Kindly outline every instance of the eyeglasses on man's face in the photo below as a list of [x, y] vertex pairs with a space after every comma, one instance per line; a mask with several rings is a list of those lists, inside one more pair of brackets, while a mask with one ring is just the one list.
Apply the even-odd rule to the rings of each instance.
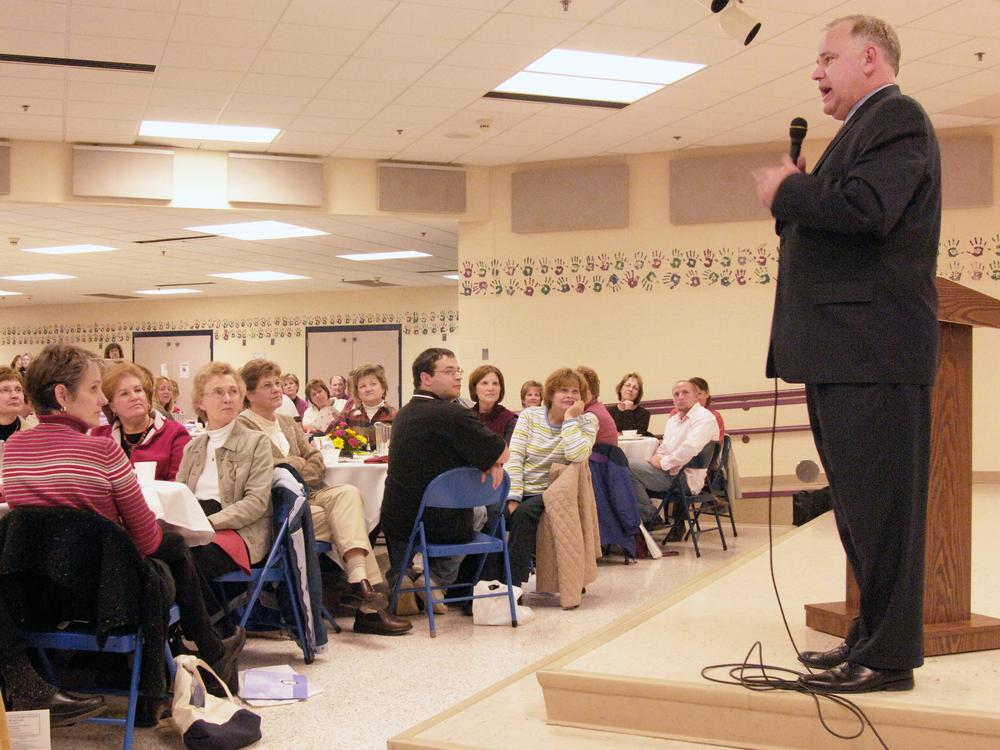
[[435, 370], [434, 374], [443, 374], [449, 377], [461, 377], [464, 373], [464, 369], [457, 367], [448, 367], [441, 370]]

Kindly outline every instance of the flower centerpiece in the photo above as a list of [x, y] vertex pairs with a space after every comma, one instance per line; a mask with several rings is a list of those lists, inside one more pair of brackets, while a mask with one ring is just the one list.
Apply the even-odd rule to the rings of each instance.
[[327, 434], [331, 438], [334, 448], [340, 449], [340, 455], [344, 457], [351, 457], [354, 453], [368, 450], [368, 441], [366, 437], [360, 434], [348, 425], [347, 421], [337, 421], [332, 424], [329, 429]]

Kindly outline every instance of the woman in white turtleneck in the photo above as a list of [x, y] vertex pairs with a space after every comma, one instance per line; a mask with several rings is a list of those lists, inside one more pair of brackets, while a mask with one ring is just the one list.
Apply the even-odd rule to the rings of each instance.
[[196, 408], [206, 419], [207, 431], [187, 444], [175, 481], [185, 483], [199, 500], [216, 532], [214, 543], [191, 549], [198, 564], [210, 579], [238, 569], [248, 570], [251, 565], [264, 559], [270, 547], [272, 461], [270, 443], [265, 435], [237, 424], [236, 419], [243, 404], [245, 385], [237, 372], [227, 363], [213, 362], [202, 367], [195, 376], [192, 390]]

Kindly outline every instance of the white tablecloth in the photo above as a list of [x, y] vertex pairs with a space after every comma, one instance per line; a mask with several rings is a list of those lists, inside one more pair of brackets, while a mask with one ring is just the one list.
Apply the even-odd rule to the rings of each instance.
[[326, 464], [325, 481], [327, 485], [350, 484], [358, 488], [362, 496], [367, 529], [371, 531], [378, 525], [387, 469], [387, 463], [378, 463], [366, 464], [360, 461], [341, 461], [336, 464]]
[[194, 495], [185, 484], [176, 482], [154, 481], [140, 485], [147, 504], [166, 530], [177, 532], [186, 540], [189, 546], [199, 546], [210, 543], [214, 539], [215, 532]]
[[619, 437], [619, 446], [625, 454], [630, 464], [646, 462], [654, 454], [660, 442], [656, 438], [650, 437], [641, 437], [637, 439], [630, 440], [626, 440]]

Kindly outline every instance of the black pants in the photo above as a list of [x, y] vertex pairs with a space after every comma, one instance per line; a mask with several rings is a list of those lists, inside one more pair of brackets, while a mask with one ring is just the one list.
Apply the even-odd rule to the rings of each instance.
[[832, 499], [839, 535], [860, 591], [860, 612], [848, 635], [849, 660], [875, 669], [912, 669], [923, 664], [923, 596], [926, 512], [929, 475], [931, 404], [931, 386], [895, 384], [820, 384], [806, 386], [808, 412], [815, 442], [831, 487]]
[[[169, 568], [175, 584], [175, 600], [180, 612], [180, 623], [186, 637], [197, 645], [199, 653], [205, 661], [212, 663], [222, 656], [223, 650], [221, 639], [213, 627], [209, 612], [209, 606], [218, 606], [214, 596], [207, 586], [194, 562], [192, 551], [181, 536], [173, 532], [164, 532], [161, 544], [151, 556], [163, 561]], [[210, 598], [207, 605], [206, 596]]]
[[539, 521], [545, 509], [542, 495], [528, 495], [523, 498], [514, 513], [507, 516], [509, 556], [512, 584], [520, 587], [529, 577], [531, 562], [535, 554], [537, 529]]

